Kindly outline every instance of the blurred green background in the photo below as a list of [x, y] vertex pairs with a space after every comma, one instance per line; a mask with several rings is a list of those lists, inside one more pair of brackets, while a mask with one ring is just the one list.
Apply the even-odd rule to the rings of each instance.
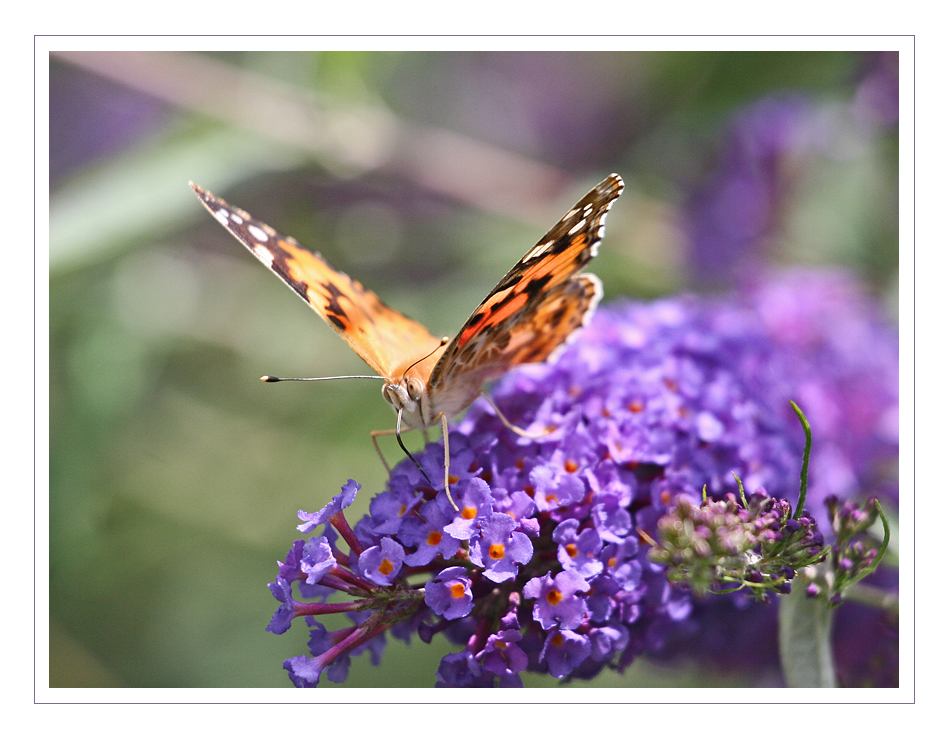
[[[363, 363], [298, 299], [206, 214], [187, 185], [190, 179], [301, 241], [439, 335], [452, 334], [506, 270], [593, 184], [616, 170], [628, 187], [612, 211], [595, 271], [605, 282], [606, 298], [648, 297], [730, 281], [697, 269], [682, 211], [692, 191], [712, 179], [730, 142], [726, 133], [737, 112], [768, 96], [802, 95], [827, 122], [829, 140], [821, 151], [780, 162], [794, 175], [770, 230], [769, 260], [842, 264], [856, 270], [897, 311], [897, 133], [884, 112], [872, 124], [853, 115], [856, 107], [873, 108], [865, 82], [878, 69], [897, 71], [897, 56], [867, 52], [637, 53], [232, 52], [227, 53], [63, 52], [50, 56], [50, 686], [290, 687], [281, 661], [307, 651], [304, 627], [279, 637], [264, 631], [277, 604], [265, 587], [296, 536], [297, 509], [318, 510], [352, 476], [364, 486], [355, 508], [362, 512], [387, 477], [370, 444], [369, 430], [392, 428], [393, 416], [374, 382], [264, 385], [261, 374], [301, 376], [363, 373]], [[357, 657], [345, 687], [430, 686], [445, 645], [438, 636], [432, 644], [391, 642], [378, 668]], [[746, 685], [745, 676], [709, 676], [693, 665], [671, 670], [639, 662], [625, 676], [605, 675], [589, 686]], [[527, 685], [555, 686], [552, 678], [528, 676]], [[381, 440], [390, 461], [400, 459], [394, 442]]]

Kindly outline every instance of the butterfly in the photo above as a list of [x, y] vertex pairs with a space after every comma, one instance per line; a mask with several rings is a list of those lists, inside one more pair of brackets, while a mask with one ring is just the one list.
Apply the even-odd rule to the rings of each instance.
[[[371, 433], [376, 446], [376, 436], [395, 434], [403, 451], [415, 462], [400, 439], [402, 429], [425, 429], [441, 420], [445, 452], [445, 489], [454, 507], [449, 488], [448, 419], [468, 407], [482, 392], [484, 384], [519, 364], [553, 360], [575, 333], [589, 321], [603, 292], [598, 277], [580, 272], [595, 255], [602, 239], [606, 214], [625, 186], [621, 178], [613, 173], [587, 193], [498, 283], [467, 320], [453, 340], [435, 338], [425, 327], [383, 303], [377, 295], [335, 268], [319, 255], [191, 182], [191, 186], [206, 209], [257, 258], [296, 292], [383, 379], [383, 395], [397, 414], [396, 430]], [[495, 407], [507, 427], [526, 433], [508, 423]]]

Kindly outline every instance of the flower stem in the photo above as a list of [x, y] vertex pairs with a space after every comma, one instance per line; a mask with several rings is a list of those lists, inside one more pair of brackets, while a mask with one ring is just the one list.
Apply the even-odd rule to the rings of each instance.
[[781, 662], [786, 685], [792, 688], [830, 688], [837, 687], [831, 644], [832, 610], [824, 598], [806, 598], [804, 578], [795, 578], [791, 593], [780, 599], [779, 614], [779, 637]]

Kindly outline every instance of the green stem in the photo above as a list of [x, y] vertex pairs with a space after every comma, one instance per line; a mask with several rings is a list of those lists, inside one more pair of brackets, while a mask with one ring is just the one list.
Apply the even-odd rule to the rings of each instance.
[[852, 580], [852, 583], [856, 583], [876, 570], [886, 551], [889, 544], [890, 534], [890, 527], [880, 504], [875, 498], [874, 503], [883, 526], [884, 532], [882, 543], [876, 556], [873, 561]]
[[896, 617], [899, 612], [899, 599], [897, 594], [874, 587], [860, 584], [853, 584], [843, 594], [843, 599], [873, 607], [887, 612]]
[[791, 688], [832, 688], [837, 686], [831, 646], [832, 611], [823, 597], [806, 598], [804, 578], [796, 577], [793, 584], [792, 592], [780, 599], [779, 616], [779, 635], [781, 662], [786, 685]]

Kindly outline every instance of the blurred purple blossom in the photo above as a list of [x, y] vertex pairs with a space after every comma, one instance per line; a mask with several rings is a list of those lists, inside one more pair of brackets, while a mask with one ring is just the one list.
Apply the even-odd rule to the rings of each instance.
[[844, 103], [798, 93], [778, 94], [758, 100], [737, 112], [726, 127], [715, 168], [703, 183], [690, 187], [683, 214], [691, 255], [692, 277], [700, 284], [726, 285], [749, 272], [754, 273], [774, 255], [776, 239], [781, 236], [790, 194], [805, 184], [816, 160], [846, 158], [866, 150], [865, 145], [898, 123], [898, 54], [879, 52], [865, 56], [865, 66], [852, 98]]
[[788, 95], [759, 101], [738, 113], [729, 127], [716, 170], [703, 185], [695, 189], [686, 204], [684, 216], [691, 249], [694, 277], [705, 283], [715, 280], [728, 283], [737, 270], [756, 264], [768, 249], [768, 238], [774, 230], [790, 183], [790, 161], [814, 146], [814, 104], [804, 95]]

